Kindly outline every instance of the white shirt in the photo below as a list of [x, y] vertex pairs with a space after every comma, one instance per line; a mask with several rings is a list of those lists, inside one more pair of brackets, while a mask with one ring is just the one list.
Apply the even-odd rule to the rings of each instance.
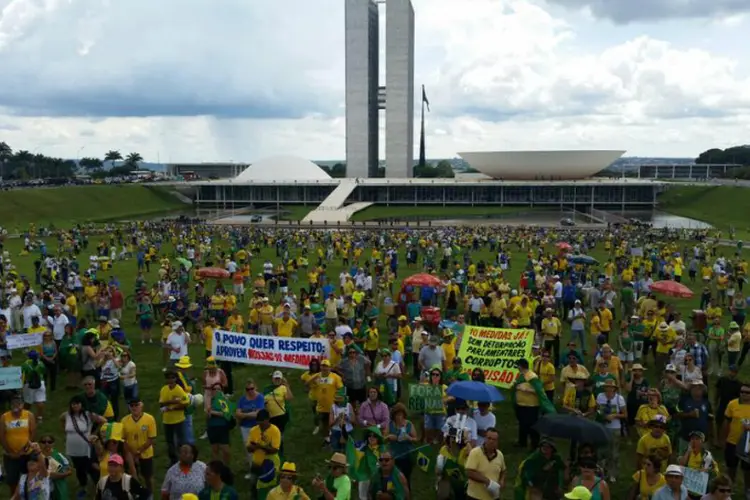
[[680, 320], [681, 321], [672, 321], [669, 326], [677, 333], [680, 334], [680, 333], [684, 334], [686, 331], [686, 325], [684, 321]]
[[47, 320], [52, 330], [55, 341], [59, 341], [63, 339], [65, 334], [65, 327], [69, 324], [69, 320], [65, 314], [61, 314], [58, 316], [49, 316]]
[[[471, 416], [467, 416], [467, 417], [463, 423], [460, 430], [464, 431], [468, 431], [470, 441], [478, 441], [477, 423]], [[457, 413], [448, 418], [445, 423], [443, 427], [443, 432], [446, 433], [448, 432], [450, 427], [459, 428], [459, 420], [461, 416]]]
[[[173, 331], [168, 337], [166, 342], [170, 348], [170, 359], [175, 360], [179, 360], [180, 357], [187, 355], [188, 351], [187, 344], [187, 340], [184, 334], [180, 334]], [[175, 351], [176, 348], [179, 351]]]
[[[381, 360], [377, 365], [374, 371], [375, 375], [401, 375], [400, 365], [392, 360], [386, 367]], [[386, 382], [390, 385], [395, 394], [397, 390], [397, 385], [398, 379], [386, 378]]]
[[[489, 428], [494, 428], [496, 425], [496, 417], [494, 413], [490, 411], [488, 411], [487, 415], [481, 415], [478, 409], [475, 409], [473, 413], [473, 418], [476, 423], [477, 429], [479, 431], [483, 431]], [[477, 446], [481, 446], [486, 439], [478, 434], [476, 441], [477, 441]]]
[[563, 287], [562, 283], [559, 280], [554, 283], [554, 297], [557, 299], [562, 299]]
[[[625, 399], [619, 394], [615, 394], [610, 401], [608, 399], [606, 393], [600, 393], [596, 399], [597, 406], [601, 408], [605, 416], [608, 414], [619, 414], [626, 406]], [[603, 423], [608, 429], [619, 430], [621, 427], [621, 419], [617, 418]]]
[[123, 382], [123, 386], [131, 386], [136, 384], [137, 380], [135, 376], [136, 370], [136, 365], [131, 359], [126, 365], [121, 368], [120, 372]]
[[37, 305], [31, 303], [31, 305], [23, 307], [22, 311], [24, 322], [23, 327], [27, 329], [32, 326], [32, 318], [35, 317], [42, 319], [42, 315], [41, 311]]

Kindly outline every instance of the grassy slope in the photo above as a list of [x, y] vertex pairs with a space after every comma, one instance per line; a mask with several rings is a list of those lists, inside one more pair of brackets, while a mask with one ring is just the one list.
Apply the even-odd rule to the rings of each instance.
[[6, 227], [25, 226], [31, 222], [41, 225], [52, 223], [58, 226], [64, 226], [79, 222], [120, 219], [188, 207], [162, 188], [139, 185], [97, 185], [54, 188], [26, 189], [0, 192], [0, 219]]
[[750, 189], [740, 187], [722, 186], [674, 186], [659, 196], [659, 208], [664, 211], [706, 222], [725, 232], [734, 227], [740, 237], [744, 234], [748, 234], [750, 223], [747, 218], [747, 214], [750, 213]]
[[431, 206], [427, 205], [419, 206], [379, 206], [375, 205], [366, 208], [354, 214], [351, 219], [354, 221], [365, 221], [389, 218], [416, 217], [433, 218], [458, 217], [465, 216], [504, 215], [516, 213], [532, 211], [533, 207], [473, 206]]
[[[313, 498], [310, 483], [316, 471], [325, 474], [325, 459], [330, 458], [330, 451], [323, 449], [321, 436], [312, 436], [312, 417], [306, 392], [300, 379], [302, 371], [284, 370], [295, 394], [291, 405], [292, 422], [286, 433], [288, 459], [295, 462], [301, 472], [300, 483]], [[123, 315], [123, 325], [134, 346], [134, 359], [137, 364], [141, 397], [145, 402], [147, 410], [161, 423], [156, 398], [163, 381], [161, 370], [162, 354], [158, 344], [143, 345], [138, 341], [140, 334], [133, 320], [134, 310], [127, 310]], [[500, 445], [509, 469], [508, 486], [501, 496], [503, 500], [512, 498], [512, 486], [519, 463], [528, 453], [512, 446], [517, 432], [517, 424], [510, 404], [506, 402], [495, 405], [498, 427], [502, 429]], [[53, 392], [48, 390], [48, 402], [45, 419], [39, 432], [51, 432], [57, 437], [59, 449], [64, 450], [64, 438], [56, 418], [66, 408], [69, 398], [77, 392], [65, 390], [63, 385]], [[622, 442], [621, 459], [621, 474], [613, 488], [613, 499], [626, 498], [631, 476], [634, 470], [635, 441], [631, 438]], [[271, 368], [243, 366], [235, 368], [236, 402], [245, 381], [252, 376], [257, 382], [259, 388], [270, 383]], [[246, 491], [246, 482], [242, 477], [246, 470], [245, 457], [239, 432], [234, 430], [231, 437], [232, 457], [232, 468], [237, 475], [237, 485], [240, 491]], [[100, 273], [102, 280], [112, 275], [117, 276], [126, 295], [132, 294], [136, 272], [135, 261], [116, 262], [113, 271]], [[38, 255], [18, 256], [21, 240], [11, 239], [6, 244], [20, 273], [33, 276], [33, 261]], [[434, 499], [434, 484], [431, 477], [416, 469], [413, 476], [414, 498]], [[156, 450], [156, 483], [158, 488], [167, 468], [166, 449], [160, 424]], [[203, 346], [194, 343], [189, 349], [194, 363], [193, 375], [200, 376], [203, 365]], [[686, 319], [698, 303], [698, 293], [694, 299], [673, 301]], [[265, 248], [253, 261], [253, 272], [259, 272], [265, 258], [276, 259], [273, 248]], [[328, 264], [329, 276], [336, 277], [343, 268], [339, 259]], [[209, 444], [204, 440], [198, 440], [202, 460], [210, 460]], [[204, 416], [197, 412], [195, 427], [198, 434], [205, 428]], [[488, 260], [494, 258], [485, 248], [473, 254], [475, 258]], [[518, 283], [519, 269], [515, 266], [507, 275], [511, 283]], [[152, 284], [157, 278], [156, 267], [152, 267], [146, 278]], [[591, 253], [602, 262], [608, 257], [598, 249]], [[563, 456], [567, 457], [567, 445], [561, 440], [557, 440]], [[173, 247], [168, 243], [162, 248], [165, 253], [171, 256]], [[90, 252], [84, 252], [79, 258], [79, 262], [87, 262]], [[408, 270], [404, 265], [400, 276], [406, 276], [418, 270]], [[216, 244], [225, 250], [228, 244], [217, 237]], [[55, 251], [56, 243], [49, 239], [48, 248], [50, 252]], [[509, 249], [516, 255], [521, 255], [516, 245], [509, 245]], [[93, 237], [89, 247], [94, 250], [99, 239]], [[0, 498], [5, 498], [6, 486], [0, 486]], [[247, 311], [247, 301], [239, 306], [244, 315]], [[656, 382], [652, 369], [647, 374], [652, 383]], [[746, 365], [741, 375], [746, 378], [750, 373]], [[305, 285], [300, 282], [292, 285], [295, 290]], [[700, 284], [687, 284], [699, 292]], [[731, 249], [722, 248], [721, 252], [729, 256]], [[381, 338], [385, 338], [385, 327], [381, 324]], [[400, 250], [401, 262], [405, 259], [403, 246]], [[411, 415], [414, 422], [420, 421], [418, 415]], [[156, 327], [153, 333], [157, 339], [160, 332]], [[121, 412], [126, 407], [121, 399]], [[723, 462], [723, 453], [716, 456]], [[432, 457], [436, 450], [427, 452]]]

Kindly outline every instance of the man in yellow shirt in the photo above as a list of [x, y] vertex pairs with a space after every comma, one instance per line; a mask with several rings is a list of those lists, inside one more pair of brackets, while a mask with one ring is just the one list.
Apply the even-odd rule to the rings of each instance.
[[298, 325], [297, 321], [291, 318], [290, 308], [286, 307], [283, 310], [281, 318], [275, 319], [273, 327], [274, 335], [281, 337], [291, 337], [295, 335]]
[[267, 460], [278, 461], [278, 454], [281, 449], [282, 443], [282, 437], [280, 429], [271, 423], [269, 413], [266, 409], [262, 409], [257, 412], [256, 420], [257, 424], [251, 428], [248, 434], [248, 438], [245, 444], [247, 450], [252, 456], [252, 462], [251, 467], [257, 470]]
[[177, 449], [186, 442], [186, 438], [184, 430], [185, 410], [189, 403], [189, 398], [187, 394], [177, 383], [177, 376], [176, 372], [170, 370], [165, 373], [166, 384], [160, 390], [159, 402], [162, 413], [162, 420], [168, 452], [171, 464], [177, 463]]
[[498, 449], [499, 434], [496, 428], [488, 428], [485, 432], [485, 441], [481, 446], [473, 448], [467, 458], [465, 465], [468, 477], [467, 497], [478, 500], [492, 500], [500, 497], [500, 492], [505, 484], [505, 478], [507, 470], [503, 454]]
[[138, 398], [128, 401], [130, 411], [130, 415], [125, 416], [121, 422], [123, 426], [123, 438], [125, 446], [127, 464], [131, 475], [137, 478], [139, 470], [145, 481], [145, 486], [153, 492], [154, 467], [153, 462], [154, 450], [153, 446], [157, 435], [156, 421], [153, 416], [143, 411], [143, 403]]
[[550, 353], [554, 352], [554, 366], [558, 366], [560, 361], [559, 359], [560, 351], [560, 336], [562, 333], [562, 324], [558, 317], [554, 315], [554, 310], [551, 308], [546, 308], [544, 314], [541, 324], [541, 331], [543, 335], [544, 345], [544, 349]]
[[730, 477], [736, 477], [737, 470], [740, 460], [736, 455], [737, 445], [748, 426], [746, 423], [750, 420], [750, 385], [746, 382], [741, 385], [739, 398], [729, 402], [724, 414], [725, 419], [723, 423], [722, 433], [725, 443], [725, 455], [726, 464]]
[[273, 335], [274, 310], [272, 305], [269, 302], [268, 296], [262, 299], [262, 305], [259, 311], [259, 322], [258, 333], [261, 335]]
[[227, 318], [225, 326], [227, 330], [235, 332], [243, 332], [245, 325], [244, 319], [237, 308], [232, 310], [231, 315]]
[[613, 317], [612, 312], [606, 308], [604, 301], [602, 299], [599, 304], [598, 312], [600, 320], [600, 326], [601, 332], [605, 337], [605, 343], [609, 343], [609, 335], [611, 331], [612, 327]]
[[343, 381], [339, 375], [331, 371], [331, 363], [328, 359], [321, 360], [321, 370], [319, 373], [317, 384], [317, 402], [316, 411], [320, 420], [321, 433], [327, 440], [329, 425], [329, 415], [333, 405], [336, 392], [343, 387]]

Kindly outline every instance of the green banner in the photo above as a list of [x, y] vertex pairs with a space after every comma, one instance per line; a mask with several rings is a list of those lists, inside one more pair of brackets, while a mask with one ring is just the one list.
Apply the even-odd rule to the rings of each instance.
[[443, 409], [443, 391], [442, 386], [438, 385], [418, 384], [410, 384], [409, 389], [408, 410], [418, 412], [436, 412]]

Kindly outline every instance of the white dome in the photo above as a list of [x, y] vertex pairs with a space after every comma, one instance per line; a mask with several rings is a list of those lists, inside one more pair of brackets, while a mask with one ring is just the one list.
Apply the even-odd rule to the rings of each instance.
[[618, 150], [564, 150], [562, 151], [506, 151], [484, 152], [465, 152], [459, 154], [470, 166], [482, 173], [494, 178], [511, 179], [518, 180], [581, 179], [593, 176], [606, 168], [626, 152]]
[[282, 181], [305, 180], [330, 180], [331, 178], [326, 172], [313, 162], [294, 156], [274, 156], [257, 161], [252, 164], [236, 177], [236, 181]]

